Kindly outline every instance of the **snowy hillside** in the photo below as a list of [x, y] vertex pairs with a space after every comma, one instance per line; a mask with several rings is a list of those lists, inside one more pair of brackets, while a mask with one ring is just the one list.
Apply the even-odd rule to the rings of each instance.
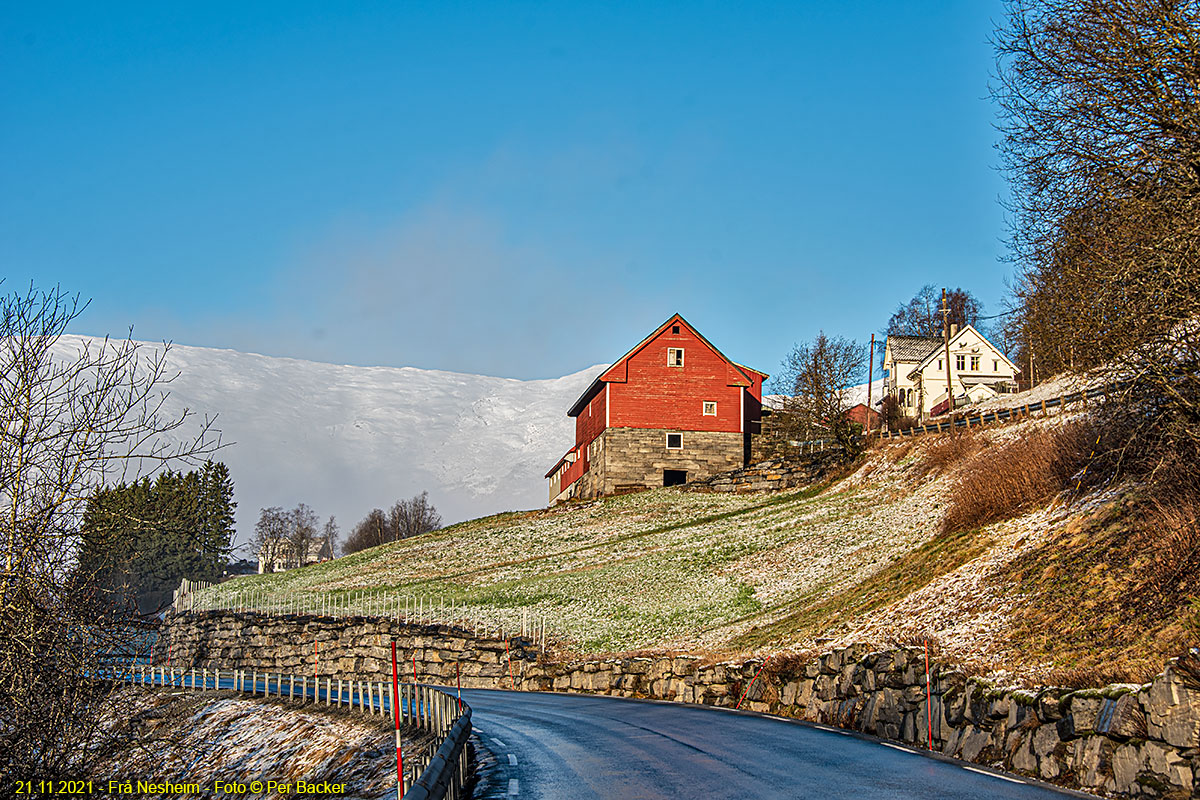
[[[245, 542], [263, 506], [308, 504], [323, 518], [335, 514], [344, 534], [369, 511], [426, 490], [447, 524], [497, 511], [543, 507], [548, 500], [544, 474], [573, 442], [574, 428], [565, 411], [604, 367], [598, 365], [558, 379], [527, 381], [412, 368], [342, 366], [208, 348], [171, 345], [168, 365], [181, 374], [169, 387], [168, 412], [188, 408], [200, 415], [215, 415], [225, 446], [215, 458], [228, 464], [236, 487], [238, 542]], [[85, 337], [64, 336], [57, 346], [65, 354], [77, 351]], [[163, 346], [147, 343], [146, 352]]]

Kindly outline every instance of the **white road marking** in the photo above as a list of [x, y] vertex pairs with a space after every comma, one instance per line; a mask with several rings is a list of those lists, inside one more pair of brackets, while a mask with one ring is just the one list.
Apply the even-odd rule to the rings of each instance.
[[507, 755], [510, 766], [515, 766], [518, 764], [517, 759], [513, 754], [509, 753]]
[[493, 741], [498, 745], [505, 748], [508, 746], [502, 740], [497, 737], [493, 737]]
[[964, 766], [964, 769], [983, 775], [1008, 781], [1018, 783], [1026, 783], [1023, 780], [999, 774], [968, 766]]
[[881, 742], [882, 745], [890, 748], [907, 752], [911, 753], [912, 751], [908, 748], [886, 742]]
[[515, 796], [519, 794], [519, 781], [516, 779], [509, 779], [508, 794], [510, 796]]

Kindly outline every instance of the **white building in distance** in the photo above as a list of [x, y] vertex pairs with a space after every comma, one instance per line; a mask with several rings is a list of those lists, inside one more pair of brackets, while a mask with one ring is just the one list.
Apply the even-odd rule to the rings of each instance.
[[950, 365], [950, 382], [954, 392], [956, 409], [967, 406], [1000, 394], [1016, 391], [1016, 380], [1019, 370], [1004, 354], [972, 326], [968, 325], [960, 330], [952, 325], [948, 349], [943, 337], [906, 336], [887, 336], [883, 366], [885, 373], [885, 395], [895, 397], [902, 414], [919, 419], [946, 412], [947, 407], [947, 349]]

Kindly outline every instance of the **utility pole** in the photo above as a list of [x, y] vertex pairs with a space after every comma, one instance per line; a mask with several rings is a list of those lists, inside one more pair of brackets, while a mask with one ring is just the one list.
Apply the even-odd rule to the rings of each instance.
[[870, 344], [869, 367], [868, 389], [867, 400], [866, 404], [867, 408], [865, 423], [865, 434], [869, 434], [871, 425], [872, 397], [873, 363], [873, 355], [875, 339], [875, 334], [872, 332]]
[[949, 324], [948, 320], [949, 312], [947, 301], [946, 289], [942, 288], [942, 307], [944, 344], [946, 365], [947, 397], [948, 402], [947, 411], [953, 419], [954, 403], [954, 399], [951, 372], [949, 342]]

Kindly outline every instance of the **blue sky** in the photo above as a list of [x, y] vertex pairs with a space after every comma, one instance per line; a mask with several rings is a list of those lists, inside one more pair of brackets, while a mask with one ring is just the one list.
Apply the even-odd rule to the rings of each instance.
[[986, 94], [994, 57], [987, 39], [1003, 12], [999, 1], [948, 3], [285, 3], [9, 4], [0, 18], [0, 252], [6, 289], [58, 283], [93, 300], [73, 332], [122, 334], [133, 324], [136, 337], [351, 364], [418, 366], [524, 378], [554, 377], [615, 358], [673, 312], [680, 312], [734, 359], [772, 373], [793, 343], [824, 331], [864, 339], [924, 283], [970, 288], [994, 313], [1005, 293], [1003, 178], [996, 171], [994, 109]]

